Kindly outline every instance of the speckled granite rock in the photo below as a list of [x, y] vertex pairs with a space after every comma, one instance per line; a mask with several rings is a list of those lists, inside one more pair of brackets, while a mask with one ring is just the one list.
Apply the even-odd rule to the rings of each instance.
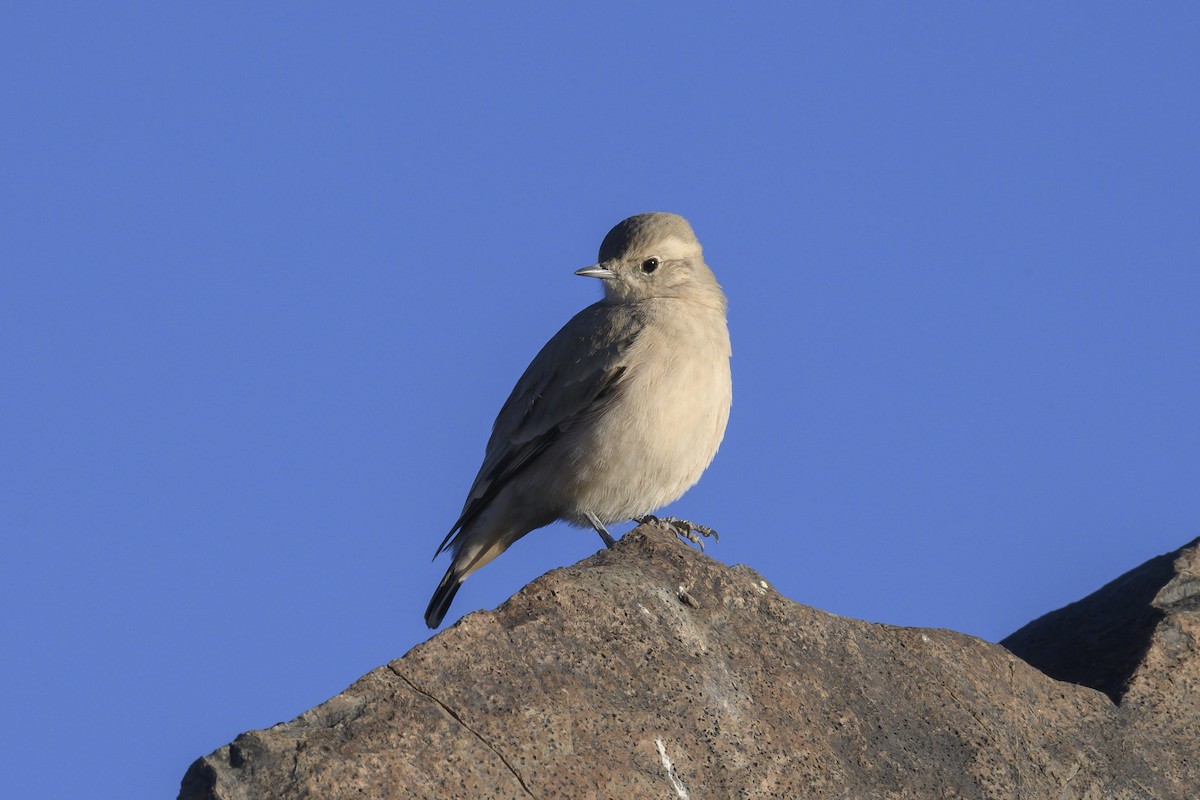
[[[627, 534], [616, 547], [534, 581], [495, 612], [478, 612], [366, 676], [332, 699], [287, 723], [248, 733], [191, 765], [179, 798], [676, 798], [775, 797], [832, 798], [1195, 798], [1200, 783], [1196, 543], [1166, 558], [1169, 569], [1147, 566], [1154, 589], [1116, 590], [1112, 602], [1130, 612], [1092, 619], [1085, 605], [1069, 622], [1075, 630], [1091, 625], [1104, 647], [1142, 649], [1136, 660], [1122, 655], [1120, 704], [1100, 690], [1052, 679], [1000, 646], [946, 630], [897, 628], [839, 617], [788, 601], [747, 566], [725, 567], [651, 524]], [[1009, 639], [1033, 663], [1068, 661], [1049, 614]], [[1102, 652], [1086, 651], [1085, 662], [1102, 665], [1095, 685], [1110, 688], [1112, 669]], [[1152, 605], [1150, 634], [1133, 604]], [[1062, 674], [1086, 683], [1087, 663]], [[1041, 624], [1042, 636], [1022, 634]]]

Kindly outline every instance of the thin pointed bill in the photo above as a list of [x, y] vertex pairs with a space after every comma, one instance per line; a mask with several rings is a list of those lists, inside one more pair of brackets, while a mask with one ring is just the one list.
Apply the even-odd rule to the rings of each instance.
[[595, 264], [575, 271], [574, 274], [578, 276], [591, 277], [602, 279], [607, 279], [615, 277], [615, 273], [599, 264]]

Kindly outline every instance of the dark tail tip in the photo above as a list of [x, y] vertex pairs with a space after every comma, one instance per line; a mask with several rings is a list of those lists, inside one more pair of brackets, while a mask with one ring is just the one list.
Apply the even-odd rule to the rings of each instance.
[[425, 613], [425, 620], [428, 627], [432, 629], [439, 627], [453, 600], [462, 582], [454, 573], [452, 565], [448, 570], [434, 593]]

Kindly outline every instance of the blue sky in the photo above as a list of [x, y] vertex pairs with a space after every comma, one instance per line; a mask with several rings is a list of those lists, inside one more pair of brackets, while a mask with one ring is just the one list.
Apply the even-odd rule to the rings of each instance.
[[[764, 4], [742, 12], [712, 4], [505, 5], [101, 4], [11, 4], [0, 16], [0, 174], [6, 205], [0, 220], [0, 511], [5, 711], [0, 767], [12, 796], [172, 797], [189, 762], [248, 730], [291, 718], [428, 637], [421, 613], [447, 562], [429, 560], [460, 508], [497, 409], [538, 347], [601, 288], [570, 273], [591, 262], [607, 228], [630, 213], [666, 209], [689, 217], [730, 300], [735, 402], [725, 443], [702, 482], [669, 510], [720, 529], [712, 557], [755, 567], [788, 597], [832, 612], [897, 625], [948, 627], [993, 640], [1200, 533], [1200, 12], [1194, 4]], [[495, 606], [536, 576], [594, 553], [597, 536], [555, 525], [530, 535], [464, 585], [448, 618]]]

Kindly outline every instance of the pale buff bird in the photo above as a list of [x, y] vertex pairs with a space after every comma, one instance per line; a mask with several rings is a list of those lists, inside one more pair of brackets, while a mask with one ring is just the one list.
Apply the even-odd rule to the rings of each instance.
[[[483, 462], [458, 519], [436, 553], [449, 549], [453, 558], [424, 616], [431, 629], [439, 626], [462, 582], [524, 535], [556, 520], [596, 529], [608, 547], [615, 543], [604, 526], [626, 519], [638, 520], [682, 496], [710, 464], [723, 438], [731, 404], [730, 343], [726, 319], [726, 299], [688, 222], [677, 214], [649, 213], [629, 217], [610, 230], [600, 247], [598, 263], [574, 273], [602, 280], [605, 298], [578, 313], [543, 347], [520, 379], [496, 418]], [[683, 520], [667, 519], [682, 536], [700, 542], [693, 530], [712, 536], [712, 530]]]

